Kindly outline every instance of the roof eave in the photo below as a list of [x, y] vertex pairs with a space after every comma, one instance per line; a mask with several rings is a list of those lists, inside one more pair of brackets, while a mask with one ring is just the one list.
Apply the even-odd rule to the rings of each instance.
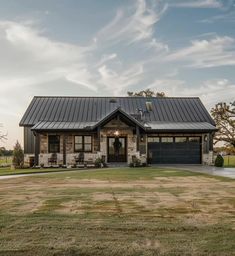
[[145, 131], [150, 132], [154, 132], [158, 133], [160, 132], [163, 133], [161, 132], [172, 133], [209, 133], [218, 131], [218, 129], [149, 129]]

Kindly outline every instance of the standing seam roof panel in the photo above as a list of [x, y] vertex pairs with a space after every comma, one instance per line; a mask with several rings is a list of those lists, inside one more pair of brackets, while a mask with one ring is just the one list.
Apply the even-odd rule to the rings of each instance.
[[191, 117], [188, 113], [187, 106], [185, 109], [184, 101], [186, 100], [183, 100], [178, 102], [180, 106], [182, 112], [180, 113], [183, 113], [183, 118], [185, 123], [188, 119], [190, 121], [193, 119]]
[[[133, 97], [91, 97], [87, 98], [83, 97], [34, 97], [22, 118], [20, 125], [34, 125], [40, 121], [55, 122], [55, 121], [78, 122], [91, 121], [93, 122], [98, 121], [119, 106], [130, 115], [136, 113], [136, 109], [141, 108], [144, 112], [146, 109], [146, 101], [152, 101], [153, 111], [150, 111], [149, 115], [145, 114], [145, 119], [151, 121], [164, 121], [187, 122], [191, 121], [196, 122], [201, 121], [208, 122], [214, 125], [213, 120], [202, 103], [199, 98], [155, 98]], [[117, 103], [109, 103], [112, 98], [116, 99]]]
[[37, 98], [37, 104], [35, 105], [35, 109], [33, 109], [33, 112], [31, 117], [29, 121], [31, 124], [35, 123], [37, 119], [38, 114], [40, 113], [43, 102], [44, 97], [43, 99]]
[[190, 114], [191, 112], [194, 117], [194, 120], [199, 121], [201, 121], [199, 116], [198, 116], [197, 112], [194, 107], [194, 105], [189, 103], [188, 99], [186, 99], [187, 106], [186, 106], [188, 110], [189, 108], [190, 112]]
[[30, 114], [33, 110], [34, 106], [36, 103], [36, 98], [34, 97], [31, 101], [24, 115], [23, 116], [22, 121], [21, 119], [21, 123], [29, 123]]
[[183, 113], [181, 113], [181, 110], [177, 103], [175, 99], [173, 99], [174, 107], [175, 108], [177, 109], [177, 113], [179, 114], [180, 120], [179, 121], [183, 122]]

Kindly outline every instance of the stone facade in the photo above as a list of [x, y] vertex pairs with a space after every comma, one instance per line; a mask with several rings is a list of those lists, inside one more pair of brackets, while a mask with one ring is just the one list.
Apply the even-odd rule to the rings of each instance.
[[[120, 120], [114, 119], [101, 128], [100, 133], [100, 139], [97, 133], [66, 133], [54, 133], [54, 134], [60, 135], [60, 153], [57, 153], [57, 165], [63, 165], [63, 142], [65, 138], [66, 158], [66, 165], [72, 165], [76, 164], [75, 159], [78, 157], [79, 153], [74, 151], [74, 135], [92, 135], [92, 152], [84, 152], [84, 161], [94, 161], [98, 158], [104, 156], [107, 163], [107, 137], [113, 137], [116, 129], [118, 129], [120, 137], [125, 137], [127, 142], [127, 163], [131, 163], [133, 155], [140, 158], [142, 162], [146, 162], [146, 148], [144, 151], [142, 146], [146, 147], [146, 137], [140, 144], [144, 153], [141, 156], [140, 151], [137, 151], [137, 136], [135, 133], [135, 128], [129, 126]], [[40, 134], [39, 165], [49, 166], [48, 160], [52, 154], [48, 152], [48, 133]], [[53, 135], [53, 133], [49, 134]]]
[[[60, 153], [57, 153], [57, 165], [63, 165], [65, 159], [66, 165], [72, 166], [76, 164], [75, 159], [79, 157], [79, 152], [74, 152], [74, 135], [88, 135], [92, 136], [92, 152], [84, 152], [84, 161], [94, 161], [98, 158], [105, 157], [105, 161], [107, 162], [108, 150], [108, 137], [115, 137], [115, 131], [118, 130], [120, 137], [126, 137], [126, 145], [127, 163], [131, 163], [134, 156], [140, 159], [142, 163], [146, 163], [147, 159], [148, 145], [147, 141], [148, 136], [176, 136], [175, 133], [169, 134], [171, 133], [162, 134], [164, 133], [155, 133], [150, 135], [144, 134], [137, 135], [136, 127], [130, 126], [123, 122], [118, 119], [114, 119], [102, 127], [99, 132], [67, 133], [46, 133], [40, 134], [39, 165], [49, 166], [48, 160], [52, 154], [48, 152], [48, 134], [55, 135], [55, 134], [60, 135]], [[197, 136], [201, 137], [201, 148], [202, 156], [201, 154], [202, 164], [211, 165], [213, 162], [213, 152], [208, 149], [210, 149], [208, 140], [205, 138], [208, 138], [208, 134], [197, 134], [182, 133], [176, 135], [179, 136]], [[33, 156], [33, 154], [25, 155], [25, 162], [29, 162], [29, 158]], [[64, 141], [65, 143], [65, 156], [64, 153]], [[139, 150], [137, 150], [137, 146], [139, 143]]]

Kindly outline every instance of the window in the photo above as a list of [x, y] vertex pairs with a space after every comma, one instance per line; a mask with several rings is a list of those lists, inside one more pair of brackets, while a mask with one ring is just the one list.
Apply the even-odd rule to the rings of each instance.
[[183, 143], [187, 142], [187, 137], [175, 137], [175, 143]]
[[161, 142], [166, 143], [173, 143], [173, 137], [162, 137], [161, 140]]
[[60, 136], [58, 135], [49, 135], [48, 138], [48, 149], [49, 153], [59, 153], [60, 151]]
[[148, 137], [148, 142], [160, 142], [160, 138], [158, 137]]
[[92, 150], [92, 137], [90, 136], [75, 136], [74, 151], [77, 152], [82, 151], [87, 152], [91, 152]]
[[189, 137], [189, 142], [200, 142], [200, 137]]

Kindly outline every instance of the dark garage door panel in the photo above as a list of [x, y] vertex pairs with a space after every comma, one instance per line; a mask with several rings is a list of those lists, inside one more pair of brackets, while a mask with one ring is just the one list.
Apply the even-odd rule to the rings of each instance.
[[200, 164], [201, 162], [201, 147], [200, 143], [191, 142], [183, 143], [163, 143], [149, 142], [148, 144], [149, 158], [151, 159], [151, 163], [156, 164]]

